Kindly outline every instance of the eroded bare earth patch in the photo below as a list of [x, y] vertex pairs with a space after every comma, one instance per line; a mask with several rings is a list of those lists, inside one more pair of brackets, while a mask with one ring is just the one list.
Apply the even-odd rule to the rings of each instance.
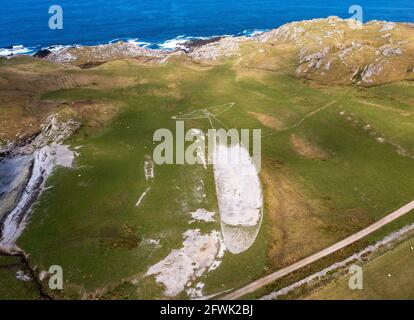
[[251, 115], [256, 119], [263, 125], [269, 128], [276, 130], [281, 130], [283, 126], [283, 125], [280, 120], [274, 117], [263, 113], [255, 112], [248, 112], [250, 116]]
[[289, 139], [290, 142], [294, 150], [300, 155], [306, 158], [310, 159], [314, 159], [325, 160], [328, 158], [328, 154], [317, 146], [317, 145], [311, 142], [307, 139], [303, 137], [299, 136], [295, 134], [292, 134]]
[[261, 176], [264, 189], [264, 193], [266, 216], [270, 223], [269, 258], [269, 265], [274, 269], [291, 264], [300, 258], [312, 253], [324, 243], [328, 243], [332, 238], [326, 235], [322, 230], [324, 223], [315, 214], [317, 210], [316, 205], [300, 192], [284, 173], [273, 171], [267, 166], [262, 169]]

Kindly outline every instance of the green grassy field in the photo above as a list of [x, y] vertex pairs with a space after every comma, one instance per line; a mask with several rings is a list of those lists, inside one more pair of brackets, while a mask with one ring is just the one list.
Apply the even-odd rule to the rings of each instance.
[[414, 243], [414, 239], [409, 239], [396, 247], [362, 266], [363, 274], [363, 290], [351, 290], [348, 285], [350, 275], [346, 275], [304, 297], [307, 299], [338, 300], [349, 299], [364, 300], [405, 299], [412, 300], [414, 296], [413, 267], [414, 269], [414, 253], [413, 249]]
[[39, 299], [40, 296], [35, 285], [31, 282], [27, 282], [20, 280], [16, 278], [16, 272], [21, 271], [27, 272], [20, 264], [19, 258], [13, 257], [0, 256], [0, 297], [3, 299], [13, 300], [26, 299]]
[[[237, 287], [317, 251], [359, 230], [413, 199], [414, 170], [413, 117], [412, 82], [403, 82], [371, 88], [323, 86], [301, 80], [285, 72], [270, 72], [258, 69], [253, 74], [230, 62], [216, 66], [201, 66], [179, 59], [159, 66], [142, 66], [132, 60], [114, 61], [90, 70], [79, 70], [75, 73], [107, 79], [129, 78], [129, 86], [86, 86], [46, 91], [41, 98], [43, 102], [68, 105], [77, 101], [89, 101], [119, 107], [119, 112], [100, 129], [86, 125], [67, 142], [73, 147], [81, 146], [74, 169], [58, 169], [46, 184], [52, 187], [43, 193], [32, 214], [31, 222], [17, 244], [30, 254], [32, 263], [44, 271], [52, 264], [62, 265], [64, 271], [65, 287], [59, 298], [163, 298], [163, 287], [145, 274], [149, 267], [166, 257], [171, 250], [181, 248], [185, 231], [198, 227], [204, 232], [221, 229], [219, 222], [189, 224], [190, 212], [200, 208], [218, 212], [212, 168], [184, 165], [155, 166], [155, 180], [145, 181], [144, 162], [154, 149], [152, 134], [159, 128], [175, 129], [172, 115], [235, 101], [235, 107], [219, 117], [228, 128], [262, 128], [262, 180], [265, 198], [264, 220], [257, 240], [250, 249], [237, 256], [226, 252], [219, 268], [197, 279], [205, 283], [204, 294], [208, 295]], [[209, 129], [209, 123], [205, 120], [186, 121], [187, 128]], [[151, 189], [140, 207], [134, 206], [139, 197], [151, 185]], [[205, 197], [201, 197], [197, 189], [203, 179]], [[159, 249], [150, 244], [151, 239], [161, 240]], [[6, 292], [0, 291], [0, 296], [10, 297]], [[185, 291], [178, 297], [187, 298]]]

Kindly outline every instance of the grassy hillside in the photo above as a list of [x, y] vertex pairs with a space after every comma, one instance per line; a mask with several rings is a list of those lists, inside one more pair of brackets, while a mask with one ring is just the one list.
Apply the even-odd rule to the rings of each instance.
[[[264, 219], [257, 240], [251, 248], [237, 256], [226, 251], [219, 267], [194, 280], [205, 284], [203, 294], [208, 295], [238, 287], [269, 272], [290, 264], [356, 232], [413, 199], [414, 169], [414, 120], [413, 82], [407, 80], [373, 87], [343, 86], [310, 81], [295, 75], [296, 57], [277, 54], [281, 52], [296, 52], [294, 48], [287, 46], [272, 49], [270, 44], [264, 49], [267, 56], [261, 56], [259, 42], [246, 42], [241, 45], [240, 54], [226, 59], [220, 63], [196, 62], [183, 55], [172, 56], [165, 64], [147, 64], [135, 59], [114, 60], [89, 69], [58, 65], [26, 58], [1, 61], [0, 71], [8, 76], [7, 91], [11, 95], [2, 117], [13, 129], [2, 129], [6, 133], [24, 130], [16, 124], [34, 114], [41, 123], [40, 109], [48, 107], [47, 112], [64, 113], [81, 121], [83, 126], [67, 143], [79, 153], [74, 169], [58, 169], [46, 184], [52, 188], [45, 191], [35, 206], [30, 223], [17, 244], [30, 254], [31, 263], [43, 271], [53, 264], [62, 265], [64, 272], [65, 286], [62, 292], [53, 294], [61, 298], [163, 298], [164, 287], [145, 275], [149, 267], [163, 259], [173, 250], [182, 248], [184, 232], [198, 227], [204, 234], [221, 228], [218, 219], [213, 223], [195, 222], [190, 224], [192, 212], [200, 208], [218, 212], [212, 167], [181, 165], [155, 166], [155, 178], [146, 181], [144, 167], [155, 146], [152, 140], [153, 132], [160, 128], [175, 129], [174, 115], [234, 101], [236, 105], [213, 124], [218, 127], [262, 129], [262, 169], [260, 176], [263, 185], [265, 206]], [[13, 110], [12, 101], [29, 83], [35, 88]], [[186, 128], [208, 129], [210, 125], [207, 120], [186, 120]], [[137, 208], [136, 203], [142, 193], [150, 187], [150, 191]], [[178, 297], [188, 298], [184, 290]]]
[[363, 266], [363, 290], [350, 290], [348, 284], [349, 276], [344, 276], [305, 297], [307, 299], [331, 299], [335, 300], [340, 299], [372, 300], [385, 299], [403, 299], [412, 300], [414, 297], [414, 288], [412, 268], [414, 267], [414, 251], [413, 253], [414, 238], [406, 241], [384, 254]]

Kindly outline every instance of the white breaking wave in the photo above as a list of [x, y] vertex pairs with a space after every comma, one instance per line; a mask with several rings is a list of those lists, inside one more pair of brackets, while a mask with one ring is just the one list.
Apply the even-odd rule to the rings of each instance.
[[138, 46], [146, 48], [151, 45], [153, 45], [149, 42], [143, 41], [139, 41], [139, 39], [137, 38], [133, 39], [131, 39], [127, 40], [128, 43], [137, 45]]
[[25, 47], [21, 45], [17, 45], [19, 46], [14, 46], [10, 48], [1, 48], [0, 51], [0, 57], [6, 57], [21, 54], [29, 54], [33, 53], [33, 50]]
[[[253, 37], [270, 30], [266, 29], [255, 29], [251, 30], [245, 30], [238, 34], [233, 35], [229, 34], [206, 36], [192, 36], [180, 35], [172, 39], [165, 40], [164, 42], [152, 42], [141, 40], [138, 38], [115, 38], [107, 42], [111, 44], [121, 41], [136, 45], [145, 48], [151, 47], [157, 49], [172, 51], [179, 49], [186, 49], [185, 44], [193, 40], [206, 40], [218, 37], [236, 37], [240, 36]], [[0, 48], [0, 57], [11, 57], [17, 55], [34, 55], [38, 50], [43, 49], [49, 50], [53, 52], [57, 52], [63, 49], [74, 47], [81, 47], [85, 45], [79, 44], [75, 45], [73, 44], [69, 44], [67, 45], [52, 45], [44, 47], [39, 46], [27, 47], [20, 45], [13, 46], [9, 48]], [[95, 46], [99, 45], [97, 42]]]
[[74, 46], [71, 45], [57, 45], [49, 47], [45, 48], [43, 48], [41, 49], [46, 49], [52, 52], [57, 52], [64, 49], [69, 48]]
[[219, 36], [217, 35], [205, 37], [199, 36], [190, 36], [180, 35], [175, 38], [167, 40], [162, 43], [156, 44], [155, 45], [157, 49], [167, 50], [186, 49], [186, 44], [191, 41], [200, 40], [206, 40], [215, 38], [220, 37], [231, 37], [231, 35], [221, 35]]
[[254, 37], [263, 33], [266, 32], [270, 31], [270, 29], [246, 29], [248, 30], [244, 30], [241, 34], [244, 36], [250, 37]]
[[169, 50], [173, 50], [181, 48], [184, 48], [184, 44], [191, 40], [191, 39], [192, 38], [181, 35], [173, 39], [167, 40], [166, 41], [162, 43], [157, 45], [160, 49]]

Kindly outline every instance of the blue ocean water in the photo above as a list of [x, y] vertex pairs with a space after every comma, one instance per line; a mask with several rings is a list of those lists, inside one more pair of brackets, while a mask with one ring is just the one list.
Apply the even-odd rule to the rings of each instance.
[[[140, 0], [0, 0], [0, 48], [20, 45], [39, 48], [54, 45], [69, 45], [78, 44], [89, 45], [106, 43], [115, 39], [138, 39], [138, 41], [159, 44], [179, 36], [205, 37], [215, 35], [234, 35], [255, 30], [272, 29], [288, 22], [332, 15], [336, 15], [344, 18], [352, 16], [347, 11], [352, 4], [359, 4], [364, 9], [364, 21], [376, 19], [380, 20], [414, 22], [414, 0], [307, 0]], [[48, 10], [51, 5], [60, 5], [63, 9], [63, 30], [49, 30], [48, 23], [50, 17]]]

